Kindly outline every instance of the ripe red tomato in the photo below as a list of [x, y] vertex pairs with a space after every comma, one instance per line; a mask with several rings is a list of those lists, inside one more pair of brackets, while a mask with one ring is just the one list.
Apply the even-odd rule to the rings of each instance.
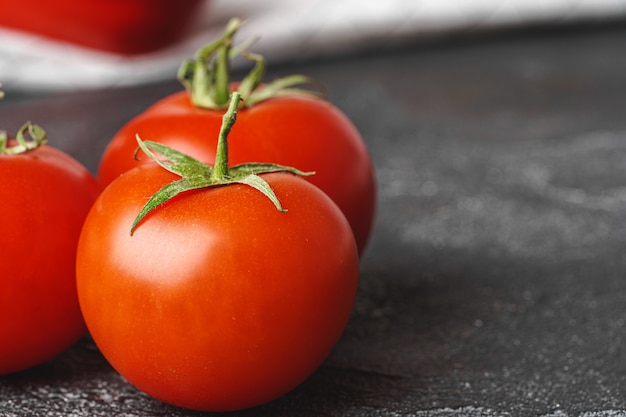
[[297, 386], [323, 362], [341, 335], [351, 312], [358, 283], [358, 255], [351, 229], [339, 209], [324, 193], [301, 178], [285, 173], [263, 175], [288, 212], [281, 212], [260, 192], [246, 185], [239, 184], [189, 191], [173, 198], [148, 214], [130, 236], [131, 225], [149, 196], [178, 177], [151, 163], [129, 171], [110, 184], [94, 205], [85, 223], [78, 248], [77, 279], [80, 303], [88, 328], [102, 353], [118, 372], [139, 389], [160, 400], [178, 406], [197, 410], [218, 411], [242, 409], [271, 401]]
[[14, 155], [0, 154], [0, 226], [0, 259], [2, 263], [0, 296], [0, 374], [16, 372], [45, 362], [63, 351], [79, 339], [86, 331], [79, 307], [75, 283], [75, 263], [77, 243], [84, 218], [100, 191], [98, 183], [82, 165], [64, 152], [45, 144], [35, 149]]
[[119, 54], [137, 54], [150, 52], [167, 46], [178, 40], [185, 32], [204, 0], [79, 0], [22, 0], [17, 1], [4, 2], [0, 16], [0, 26], [11, 28], [91, 48]]
[[[239, 110], [237, 126], [230, 135], [230, 159], [233, 164], [255, 161], [260, 162], [270, 162], [295, 167], [304, 171], [316, 171], [307, 180], [320, 188], [339, 206], [351, 225], [360, 253], [364, 251], [370, 236], [375, 214], [376, 190], [373, 166], [367, 149], [358, 131], [344, 113], [327, 101], [311, 97], [290, 95], [272, 98]], [[163, 99], [121, 128], [103, 154], [98, 173], [100, 183], [106, 185], [127, 170], [148, 160], [136, 161], [132, 156], [137, 146], [134, 135], [138, 134], [143, 138], [169, 146], [209, 164], [214, 162], [217, 138], [224, 111], [198, 108], [194, 106], [186, 92], [179, 92]]]

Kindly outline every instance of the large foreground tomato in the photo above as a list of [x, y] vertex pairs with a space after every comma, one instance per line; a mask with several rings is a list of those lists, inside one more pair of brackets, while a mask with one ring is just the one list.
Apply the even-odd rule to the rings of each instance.
[[[316, 171], [307, 180], [322, 189], [340, 208], [347, 218], [352, 228], [360, 251], [364, 250], [370, 235], [374, 217], [376, 195], [373, 168], [368, 151], [358, 131], [344, 113], [327, 101], [311, 97], [290, 95], [272, 98], [240, 110], [236, 127], [230, 135], [230, 160], [234, 164], [252, 161], [269, 162], [290, 166], [306, 171]], [[105, 186], [123, 172], [147, 160], [137, 161], [132, 156], [137, 146], [134, 135], [167, 145], [208, 163], [214, 163], [217, 136], [221, 124], [223, 112], [195, 107], [186, 92], [180, 92], [161, 100], [122, 128], [111, 141], [102, 158], [98, 174], [99, 181]]]
[[101, 352], [121, 375], [141, 390], [164, 402], [197, 410], [237, 410], [261, 404], [283, 395], [307, 378], [325, 359], [341, 335], [352, 308], [358, 282], [358, 255], [351, 229], [337, 206], [320, 190], [301, 178], [285, 173], [263, 174], [287, 212], [278, 211], [266, 196], [250, 186], [238, 184], [186, 192], [171, 199], [148, 214], [130, 235], [131, 225], [148, 198], [177, 177], [152, 163], [130, 170], [109, 185], [94, 205], [85, 223], [78, 248], [77, 279], [80, 304], [88, 327]]
[[75, 283], [75, 261], [77, 244], [83, 222], [100, 189], [96, 181], [80, 163], [61, 151], [46, 145], [42, 145], [37, 148], [13, 155], [0, 154], [0, 260], [2, 265], [0, 275], [0, 375], [32, 367], [50, 359], [67, 348], [81, 337], [86, 331], [79, 307]]

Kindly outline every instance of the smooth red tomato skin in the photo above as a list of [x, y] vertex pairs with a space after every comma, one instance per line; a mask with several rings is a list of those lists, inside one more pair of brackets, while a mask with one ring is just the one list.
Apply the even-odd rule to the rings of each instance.
[[[376, 201], [376, 188], [374, 170], [368, 151], [357, 129], [343, 113], [329, 102], [315, 98], [296, 96], [287, 96], [270, 99], [238, 112], [237, 121], [229, 136], [229, 155], [231, 164], [251, 162], [270, 162], [294, 167], [304, 171], [316, 171], [306, 179], [321, 189], [339, 206], [352, 227], [360, 253], [364, 251], [369, 239], [374, 222]], [[141, 163], [132, 158], [137, 145], [135, 136], [139, 134], [142, 139], [162, 143], [210, 164], [214, 163], [216, 144], [224, 112], [199, 109], [192, 105], [186, 92], [179, 92], [161, 100], [124, 126], [115, 136], [103, 154], [98, 173], [99, 180], [104, 186], [127, 170]]]
[[78, 247], [77, 279], [80, 304], [90, 332], [105, 357], [133, 385], [157, 399], [184, 408], [207, 411], [224, 411], [248, 408], [274, 400], [298, 385], [319, 367], [339, 339], [351, 313], [358, 282], [358, 251], [348, 223], [338, 208], [324, 193], [304, 180], [289, 174], [264, 174], [288, 213], [280, 213], [262, 193], [243, 184], [193, 191], [176, 197], [150, 213], [130, 237], [129, 230], [132, 222], [148, 196], [177, 177], [154, 165], [144, 165], [121, 176], [104, 191], [87, 218]]
[[26, 369], [45, 362], [63, 351], [79, 339], [86, 331], [79, 307], [75, 283], [75, 260], [77, 243], [83, 221], [100, 191], [99, 185], [83, 166], [66, 154], [48, 145], [21, 155], [0, 155], [0, 227], [0, 260], [2, 264], [0, 281], [0, 374], [6, 374]]

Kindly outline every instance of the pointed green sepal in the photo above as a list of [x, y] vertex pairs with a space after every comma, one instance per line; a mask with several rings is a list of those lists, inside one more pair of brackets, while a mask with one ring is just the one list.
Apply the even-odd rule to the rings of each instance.
[[265, 195], [273, 203], [277, 210], [283, 212], [287, 212], [287, 209], [283, 208], [279, 200], [270, 186], [266, 181], [259, 176], [254, 174], [245, 176], [235, 182], [242, 184], [247, 185], [259, 191]]
[[[138, 143], [139, 149], [143, 151], [147, 156], [168, 171], [183, 177], [203, 176], [207, 177], [212, 175], [213, 167], [198, 160], [188, 155], [182, 153], [172, 148], [156, 142], [148, 141], [142, 141], [138, 134], [135, 136]], [[157, 154], [160, 154], [164, 159], [159, 158]]]
[[236, 176], [255, 175], [263, 173], [281, 172], [285, 172], [300, 176], [310, 176], [315, 174], [315, 172], [307, 172], [301, 171], [295, 168], [277, 164], [261, 163], [246, 163], [244, 164], [236, 165], [229, 168], [230, 176]]
[[[292, 95], [319, 98], [325, 98], [327, 94], [323, 86], [308, 76], [295, 74], [277, 79], [253, 91], [245, 100], [245, 104], [249, 107], [271, 98]], [[317, 90], [312, 89], [296, 88], [300, 85], [313, 85], [317, 87]]]
[[147, 214], [176, 196], [184, 192], [199, 188], [203, 188], [203, 185], [198, 185], [194, 186], [193, 181], [183, 178], [166, 185], [157, 191], [146, 203], [142, 208], [132, 224], [130, 232], [131, 236], [133, 234], [136, 228], [141, 221]]

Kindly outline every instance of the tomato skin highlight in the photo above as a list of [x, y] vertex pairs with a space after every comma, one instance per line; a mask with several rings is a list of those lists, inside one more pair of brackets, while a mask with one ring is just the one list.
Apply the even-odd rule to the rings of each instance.
[[[364, 252], [370, 237], [374, 221], [376, 205], [376, 187], [373, 165], [366, 147], [358, 131], [347, 116], [329, 102], [316, 98], [301, 96], [282, 96], [269, 99], [253, 106], [239, 110], [237, 124], [229, 135], [230, 160], [233, 165], [248, 162], [270, 162], [317, 173], [306, 179], [321, 189], [339, 206], [351, 225], [360, 253]], [[136, 161], [132, 156], [137, 147], [135, 137], [136, 133], [143, 139], [160, 143], [171, 147], [209, 164], [214, 163], [217, 138], [224, 112], [197, 108], [191, 102], [187, 93], [183, 91], [160, 100], [120, 129], [105, 150], [100, 163], [98, 178], [103, 185], [107, 185], [122, 173], [149, 160]]]
[[265, 196], [248, 186], [238, 184], [187, 192], [175, 197], [147, 215], [139, 224], [133, 235], [129, 234], [131, 224], [148, 197], [165, 184], [178, 178], [155, 165], [144, 165], [126, 173], [110, 184], [93, 207], [85, 223], [78, 248], [77, 279], [80, 303], [88, 327], [98, 347], [114, 368], [132, 384], [156, 399], [181, 407], [204, 411], [225, 411], [249, 408], [276, 399], [300, 384], [318, 368], [338, 341], [349, 318], [357, 291], [359, 267], [358, 254], [353, 234], [344, 216], [329, 197], [303, 179], [284, 173], [263, 175], [288, 212], [279, 212]]
[[0, 375], [24, 370], [40, 364], [56, 356], [78, 340], [86, 331], [79, 307], [75, 283], [75, 261], [77, 244], [83, 221], [100, 191], [99, 184], [81, 164], [63, 152], [48, 145], [18, 155], [0, 155], [0, 227], [0, 260], [3, 264], [0, 279]]

